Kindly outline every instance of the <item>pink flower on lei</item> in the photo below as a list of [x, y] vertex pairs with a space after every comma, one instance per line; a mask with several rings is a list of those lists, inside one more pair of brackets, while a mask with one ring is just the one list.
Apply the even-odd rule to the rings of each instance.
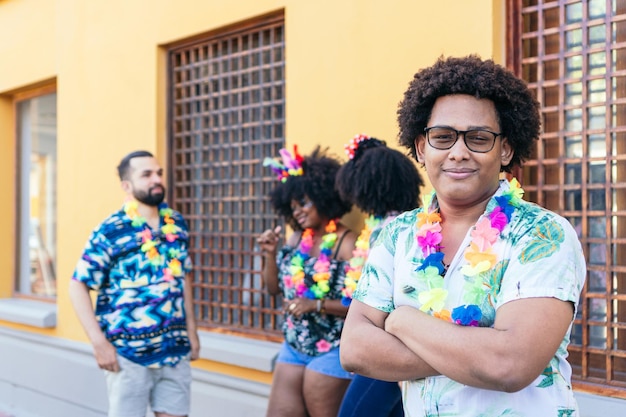
[[472, 230], [471, 234], [473, 241], [478, 247], [480, 251], [484, 251], [495, 243], [498, 238], [499, 234], [499, 230], [497, 228], [493, 228], [489, 219], [483, 217], [476, 225], [474, 230]]

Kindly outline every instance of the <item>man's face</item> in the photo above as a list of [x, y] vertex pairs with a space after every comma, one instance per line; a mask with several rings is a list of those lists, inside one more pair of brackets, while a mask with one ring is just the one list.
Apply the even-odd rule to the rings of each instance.
[[137, 201], [150, 206], [158, 206], [164, 200], [165, 194], [165, 188], [162, 183], [163, 181], [163, 170], [159, 165], [156, 159], [152, 157], [137, 157], [130, 160], [130, 170], [129, 179], [125, 181], [129, 184], [125, 191], [130, 192]]

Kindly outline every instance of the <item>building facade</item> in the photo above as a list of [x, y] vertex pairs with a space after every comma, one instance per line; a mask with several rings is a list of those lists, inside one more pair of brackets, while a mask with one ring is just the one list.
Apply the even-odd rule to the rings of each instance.
[[[70, 303], [66, 287], [91, 229], [123, 203], [114, 166], [130, 151], [144, 149], [154, 152], [166, 170], [169, 203], [184, 214], [191, 229], [191, 250], [194, 263], [194, 302], [201, 331], [201, 360], [194, 362], [192, 416], [264, 416], [274, 361], [280, 341], [280, 301], [264, 292], [260, 280], [260, 256], [254, 236], [278, 222], [266, 199], [275, 179], [262, 165], [262, 159], [296, 143], [303, 154], [320, 144], [343, 156], [343, 144], [359, 132], [396, 142], [396, 107], [414, 73], [442, 56], [476, 54], [506, 65], [528, 81], [542, 107], [543, 133], [533, 158], [518, 174], [530, 199], [564, 215], [577, 229], [588, 260], [588, 280], [575, 323], [570, 351], [577, 396], [584, 417], [625, 415], [626, 409], [626, 280], [624, 210], [626, 139], [626, 0], [418, 0], [360, 1], [239, 0], [235, 2], [177, 1], [0, 0], [0, 169], [3, 194], [8, 197], [0, 221], [6, 237], [0, 249], [0, 373], [0, 410], [20, 417], [105, 416], [107, 407], [104, 380]], [[357, 229], [363, 222], [356, 211], [345, 219]]]

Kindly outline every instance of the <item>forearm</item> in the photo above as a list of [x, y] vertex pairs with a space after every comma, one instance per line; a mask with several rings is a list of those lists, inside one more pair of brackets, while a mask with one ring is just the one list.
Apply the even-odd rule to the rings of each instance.
[[[411, 307], [400, 307], [387, 318], [385, 329], [402, 341], [411, 351], [429, 364], [440, 373], [460, 383], [479, 388], [508, 392], [515, 392], [525, 387], [538, 377], [554, 355], [569, 325], [571, 318], [571, 310], [567, 304], [558, 300], [537, 298], [510, 302], [498, 310], [494, 327], [477, 327], [463, 326], [437, 319]], [[551, 320], [544, 319], [551, 316]]]
[[329, 299], [321, 299], [319, 303], [321, 307], [320, 312], [341, 317], [345, 317], [348, 311], [348, 307], [343, 305], [340, 299], [331, 300]]
[[94, 345], [96, 345], [103, 342], [106, 338], [99, 325], [94, 312], [91, 298], [89, 295], [89, 291], [84, 283], [71, 279], [70, 281], [69, 290], [70, 299], [77, 316], [82, 326], [90, 341]]
[[359, 330], [359, 335], [342, 335], [341, 348], [341, 360], [343, 368], [349, 371], [372, 378], [387, 381], [398, 381], [418, 379], [438, 374], [435, 370], [418, 357], [396, 338], [383, 330], [372, 326]]
[[264, 264], [262, 272], [262, 278], [265, 285], [269, 293], [273, 295], [280, 293], [280, 289], [278, 283], [278, 266], [276, 262], [276, 253], [266, 252], [268, 253], [264, 253]]
[[[414, 353], [397, 338], [385, 331], [382, 327], [387, 314], [380, 311], [372, 313], [374, 309], [356, 301], [353, 301], [342, 333], [340, 354], [342, 365], [346, 370], [377, 379], [389, 381], [397, 381], [418, 379], [438, 374], [434, 369]], [[365, 310], [366, 314], [362, 314]]]
[[186, 325], [188, 333], [195, 333], [197, 330], [197, 326], [194, 306], [193, 301], [193, 291], [192, 287], [193, 281], [192, 277], [188, 275], [185, 280], [184, 291], [183, 289], [184, 299], [184, 304]]

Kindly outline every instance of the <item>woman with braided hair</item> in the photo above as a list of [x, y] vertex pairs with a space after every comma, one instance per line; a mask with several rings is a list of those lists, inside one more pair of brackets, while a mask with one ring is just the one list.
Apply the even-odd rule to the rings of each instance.
[[341, 198], [335, 189], [335, 178], [340, 166], [339, 161], [317, 148], [309, 156], [301, 157], [295, 149], [294, 155], [281, 149], [282, 161], [266, 158], [265, 164], [270, 166], [278, 175], [280, 181], [270, 194], [271, 204], [276, 211], [294, 230], [280, 250], [281, 226], [263, 232], [257, 240], [264, 255], [263, 281], [270, 294], [282, 294], [284, 310], [283, 332], [285, 340], [277, 359], [267, 413], [267, 417], [336, 417], [344, 393], [352, 376], [342, 368], [339, 359], [339, 342], [347, 307], [341, 302], [347, 264], [353, 252], [356, 234], [339, 221], [351, 208], [351, 204]]

